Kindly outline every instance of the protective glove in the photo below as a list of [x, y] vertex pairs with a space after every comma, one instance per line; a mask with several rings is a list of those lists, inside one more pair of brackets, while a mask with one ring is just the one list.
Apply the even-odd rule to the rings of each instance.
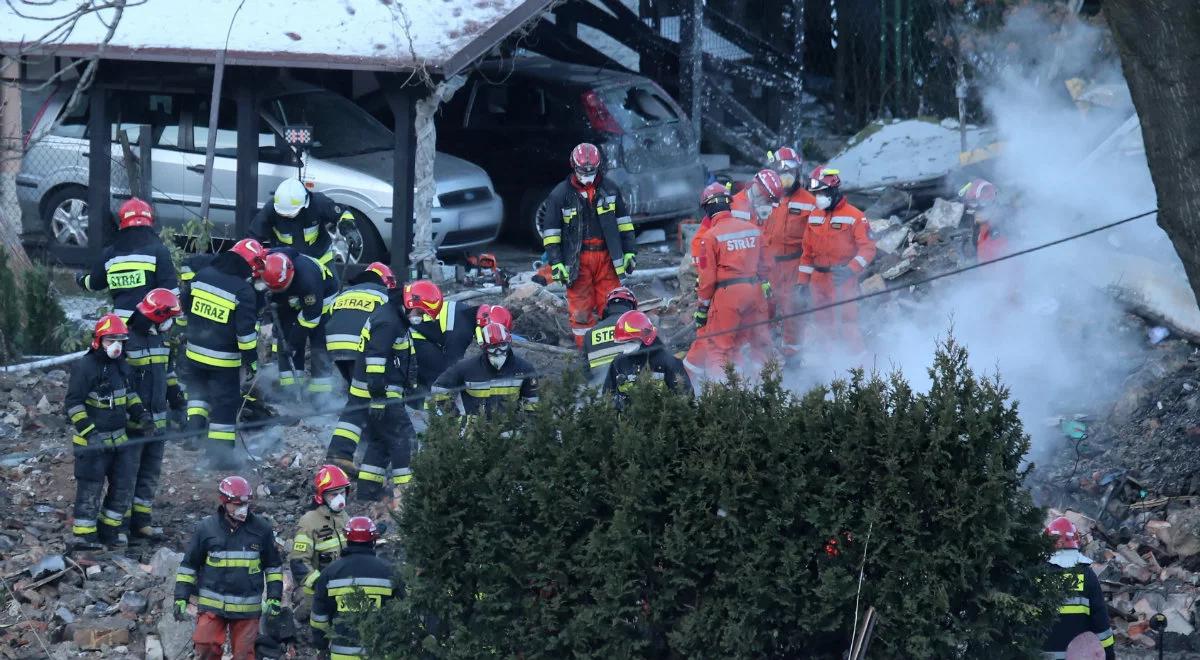
[[266, 616], [274, 617], [279, 615], [282, 609], [282, 604], [280, 599], [269, 598], [264, 601]]
[[839, 285], [857, 279], [857, 274], [848, 266], [843, 265], [841, 266], [836, 266], [831, 269], [831, 274], [835, 285]]
[[708, 314], [709, 306], [701, 306], [696, 311], [693, 316], [697, 328], [705, 326], [708, 320]]
[[174, 600], [174, 606], [172, 610], [172, 614], [175, 621], [180, 622], [188, 619], [187, 611], [188, 601], [181, 599]]
[[762, 281], [761, 284], [761, 288], [764, 298], [769, 300], [772, 296], [772, 287], [769, 281]]
[[152, 415], [148, 413], [139, 418], [138, 423], [140, 428], [148, 432], [153, 433], [156, 431], [156, 426]]
[[569, 272], [565, 265], [561, 263], [556, 263], [551, 265], [551, 271], [553, 279], [566, 284], [570, 278]]
[[633, 253], [624, 253], [623, 258], [623, 263], [624, 273], [628, 275], [633, 273], [636, 267], [636, 255]]
[[369, 410], [368, 417], [373, 422], [379, 423], [383, 421], [386, 415], [386, 404], [384, 400], [373, 400]]
[[75, 276], [75, 282], [80, 289], [87, 290], [86, 281], [89, 274], [83, 273], [77, 273]]

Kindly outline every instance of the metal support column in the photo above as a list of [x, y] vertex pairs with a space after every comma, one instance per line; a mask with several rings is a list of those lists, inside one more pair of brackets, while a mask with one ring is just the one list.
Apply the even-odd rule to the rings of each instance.
[[414, 267], [409, 263], [412, 246], [413, 233], [416, 141], [415, 130], [415, 109], [416, 95], [413, 87], [399, 87], [399, 82], [394, 78], [389, 78], [385, 87], [387, 98], [394, 116], [394, 164], [390, 261], [393, 271], [402, 283], [416, 276]]
[[[111, 233], [112, 218], [111, 199], [111, 135], [112, 128], [109, 91], [97, 80], [90, 91], [89, 98], [90, 104], [88, 122], [89, 145], [87, 154], [89, 171], [88, 186], [88, 246], [85, 252], [97, 256]], [[84, 258], [89, 263], [91, 258]]]
[[235, 205], [235, 238], [247, 237], [249, 225], [257, 211], [259, 202], [258, 179], [259, 149], [258, 139], [259, 121], [254, 73], [253, 69], [242, 69], [236, 76], [235, 100], [236, 104], [237, 151]]
[[684, 0], [681, 19], [679, 73], [680, 79], [679, 84], [681, 104], [691, 120], [693, 134], [697, 143], [701, 140], [701, 121], [703, 86], [703, 60], [702, 39], [704, 20], [704, 0]]

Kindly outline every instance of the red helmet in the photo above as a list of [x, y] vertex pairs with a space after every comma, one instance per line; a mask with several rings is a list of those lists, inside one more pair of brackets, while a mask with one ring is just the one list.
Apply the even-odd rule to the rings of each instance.
[[967, 207], [974, 208], [985, 207], [994, 202], [997, 196], [997, 191], [995, 186], [990, 182], [983, 179], [977, 178], [970, 181], [961, 188], [958, 192], [958, 196], [964, 203]]
[[224, 478], [220, 483], [218, 488], [221, 503], [226, 505], [231, 504], [248, 504], [251, 500], [253, 496], [253, 492], [249, 484], [243, 477], [234, 475]]
[[808, 191], [815, 192], [825, 190], [831, 188], [840, 188], [841, 184], [840, 174], [840, 170], [821, 165], [819, 165], [812, 170], [809, 176], [809, 180]]
[[706, 186], [702, 191], [700, 197], [700, 203], [702, 207], [714, 202], [721, 202], [727, 204], [730, 202], [730, 193], [727, 185], [719, 182], [715, 182]]
[[120, 229], [126, 229], [132, 227], [148, 227], [153, 226], [153, 213], [149, 204], [137, 197], [133, 197], [122, 204], [118, 212], [119, 226]]
[[657, 329], [644, 312], [633, 310], [624, 313], [618, 318], [614, 333], [614, 340], [619, 343], [624, 343], [634, 341], [641, 341], [643, 345], [648, 346], [652, 344], [657, 336]]
[[773, 203], [777, 203], [784, 196], [784, 188], [778, 173], [770, 169], [762, 169], [754, 177], [752, 185], [752, 189], [756, 191], [759, 196], [764, 197]]
[[380, 279], [382, 283], [387, 289], [392, 290], [398, 287], [397, 280], [391, 268], [387, 265], [381, 262], [373, 262], [367, 266], [366, 271], [375, 273]]
[[631, 305], [633, 309], [637, 309], [638, 305], [638, 301], [634, 293], [627, 287], [621, 286], [613, 289], [607, 294], [605, 302], [605, 307], [612, 304], [615, 301], [623, 301]]
[[496, 352], [502, 349], [507, 350], [511, 344], [511, 334], [506, 328], [498, 323], [492, 322], [482, 328], [480, 338], [480, 344], [486, 352]]
[[770, 162], [779, 175], [785, 189], [791, 189], [801, 177], [802, 159], [794, 149], [784, 146], [775, 151], [770, 158]]
[[439, 287], [430, 280], [420, 280], [405, 285], [403, 292], [403, 304], [406, 310], [417, 310], [435, 318], [440, 312], [444, 303], [443, 295]]
[[1060, 516], [1051, 521], [1045, 528], [1045, 533], [1055, 537], [1055, 549], [1078, 549], [1080, 546], [1078, 538], [1079, 536], [1077, 528], [1068, 518]]
[[108, 313], [99, 318], [95, 326], [91, 348], [96, 349], [100, 348], [102, 339], [106, 337], [123, 340], [127, 339], [128, 331], [126, 324], [119, 316], [113, 313]]
[[477, 326], [481, 328], [491, 323], [496, 323], [503, 326], [511, 332], [513, 325], [513, 318], [511, 313], [504, 307], [500, 305], [490, 305], [484, 304], [479, 307], [476, 314], [476, 320]]
[[373, 543], [378, 540], [379, 536], [378, 528], [371, 518], [364, 516], [356, 516], [349, 519], [346, 523], [343, 529], [346, 540], [352, 543]]
[[324, 495], [327, 491], [340, 489], [348, 487], [350, 483], [346, 474], [340, 467], [333, 465], [323, 465], [317, 472], [314, 479], [314, 486], [315, 490], [314, 501], [318, 504], [325, 504]]
[[182, 313], [178, 296], [170, 290], [163, 288], [156, 288], [148, 292], [143, 299], [136, 306], [137, 311], [154, 323], [161, 323]]
[[295, 275], [295, 267], [291, 259], [285, 254], [277, 252], [270, 252], [264, 260], [264, 267], [261, 277], [271, 291], [276, 292], [285, 291], [290, 285]]
[[598, 172], [600, 167], [601, 161], [600, 151], [594, 144], [588, 143], [581, 143], [572, 150], [570, 157], [570, 164], [577, 177], [586, 176], [595, 176]]
[[252, 271], [253, 278], [261, 278], [265, 265], [265, 259], [267, 252], [260, 242], [251, 238], [241, 239], [229, 250], [241, 257], [250, 265]]

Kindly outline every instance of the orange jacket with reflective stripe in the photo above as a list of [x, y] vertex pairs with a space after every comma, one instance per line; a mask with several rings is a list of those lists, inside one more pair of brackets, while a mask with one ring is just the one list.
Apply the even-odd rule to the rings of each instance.
[[713, 224], [702, 239], [700, 262], [698, 268], [698, 297], [701, 303], [710, 302], [720, 283], [743, 278], [752, 278], [758, 281], [766, 278], [766, 264], [762, 257], [761, 245], [762, 239], [760, 228], [751, 223], [737, 218], [727, 212], [719, 212], [713, 218]]
[[814, 197], [807, 191], [800, 187], [784, 198], [768, 217], [764, 230], [764, 249], [767, 260], [770, 262], [781, 256], [799, 259], [803, 248], [803, 239], [807, 226], [809, 214], [816, 209]]
[[749, 188], [746, 188], [732, 197], [730, 204], [730, 212], [735, 218], [758, 225], [762, 224], [761, 220], [756, 214], [749, 197]]
[[876, 256], [876, 245], [868, 236], [869, 226], [863, 213], [843, 198], [836, 207], [824, 210], [814, 209], [808, 217], [808, 224], [803, 240], [803, 254], [799, 267], [799, 282], [803, 284], [808, 282], [813, 271], [818, 268], [829, 268], [846, 265], [856, 272], [861, 272]]
[[702, 243], [704, 237], [712, 226], [712, 219], [706, 216], [701, 220], [699, 230], [693, 235], [690, 245], [690, 253], [692, 260], [692, 265], [698, 269], [699, 268]]

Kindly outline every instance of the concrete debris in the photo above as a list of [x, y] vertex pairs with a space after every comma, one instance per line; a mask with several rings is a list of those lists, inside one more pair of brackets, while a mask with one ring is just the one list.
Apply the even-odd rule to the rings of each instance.
[[920, 217], [924, 219], [924, 229], [936, 231], [943, 229], [949, 229], [958, 227], [964, 212], [964, 204], [938, 198], [930, 209], [923, 213]]
[[162, 643], [156, 636], [148, 635], [145, 641], [145, 650], [144, 654], [145, 660], [165, 660], [165, 655]]
[[881, 273], [881, 277], [885, 280], [892, 280], [897, 278], [913, 269], [913, 261], [906, 259], [901, 261], [887, 270]]
[[882, 275], [876, 274], [864, 279], [860, 284], [861, 293], [865, 294], [874, 293], [885, 290], [887, 286]]
[[71, 624], [67, 627], [68, 635], [79, 648], [87, 650], [99, 650], [120, 645], [127, 645], [130, 641], [130, 629], [133, 623], [126, 619], [119, 617], [105, 617], [105, 618]]
[[904, 226], [900, 226], [889, 230], [876, 240], [876, 245], [877, 249], [889, 254], [894, 254], [898, 252], [906, 246], [906, 242], [910, 234], [909, 228]]
[[62, 555], [57, 554], [46, 556], [29, 569], [30, 577], [35, 581], [52, 574], [64, 570], [66, 567], [65, 561]]
[[1170, 335], [1170, 331], [1166, 328], [1162, 326], [1156, 326], [1149, 329], [1147, 333], [1149, 342], [1154, 345], [1161, 343], [1164, 340]]
[[129, 614], [139, 614], [146, 609], [148, 602], [145, 596], [139, 593], [132, 591], [127, 591], [122, 595], [118, 606], [120, 611]]
[[863, 211], [868, 218], [877, 218], [899, 213], [905, 213], [912, 209], [913, 198], [910, 193], [895, 187], [888, 187], [868, 206]]
[[869, 220], [870, 234], [873, 237], [877, 237], [888, 231], [888, 230], [900, 225], [900, 221], [897, 216], [893, 215], [885, 218], [873, 220]]

